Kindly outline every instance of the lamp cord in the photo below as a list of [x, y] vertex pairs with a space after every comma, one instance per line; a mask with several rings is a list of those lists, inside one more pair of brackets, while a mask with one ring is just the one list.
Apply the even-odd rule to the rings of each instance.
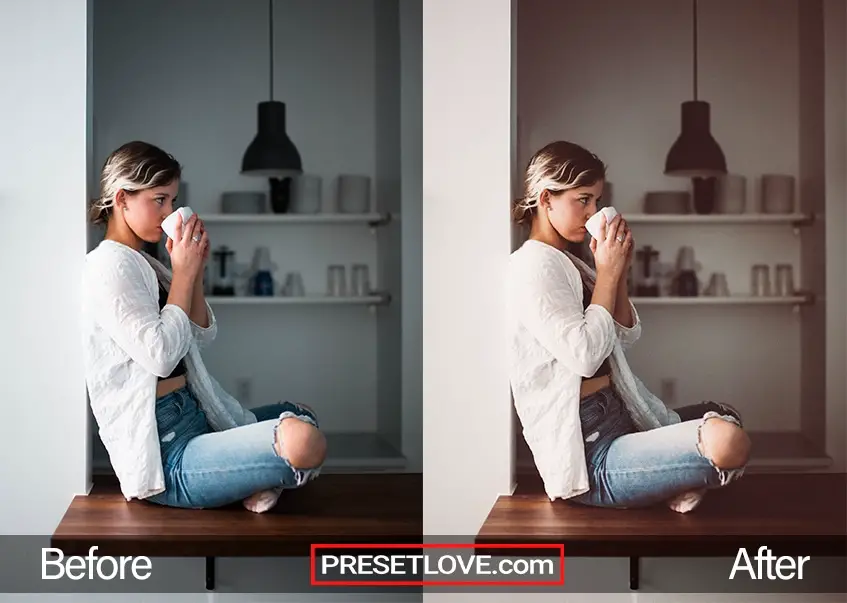
[[273, 0], [269, 0], [269, 47], [270, 53], [269, 57], [270, 75], [269, 82], [270, 80], [270, 100], [273, 101], [274, 87], [273, 81], [274, 67], [274, 49], [273, 42], [274, 44]]
[[698, 57], [697, 53], [698, 47], [698, 37], [697, 14], [697, 0], [693, 0], [693, 85], [694, 101], [698, 100]]

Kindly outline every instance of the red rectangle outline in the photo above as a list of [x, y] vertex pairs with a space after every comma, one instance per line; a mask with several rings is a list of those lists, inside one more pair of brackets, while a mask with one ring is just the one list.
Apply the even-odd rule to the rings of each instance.
[[[384, 586], [388, 587], [429, 586], [559, 586], [564, 585], [564, 544], [478, 544], [474, 543], [456, 544], [436, 544], [432, 543], [404, 544], [397, 543], [381, 544], [318, 544], [312, 543], [310, 553], [310, 582], [312, 586]], [[401, 548], [405, 549], [418, 548], [433, 548], [448, 549], [453, 548], [466, 549], [470, 548], [479, 549], [557, 549], [559, 552], [560, 580], [556, 581], [425, 581], [320, 581], [316, 580], [316, 549], [336, 549]]]

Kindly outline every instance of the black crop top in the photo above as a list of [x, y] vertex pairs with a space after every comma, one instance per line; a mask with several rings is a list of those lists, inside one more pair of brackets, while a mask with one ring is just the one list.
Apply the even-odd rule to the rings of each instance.
[[[611, 374], [611, 366], [607, 357], [592, 377], [583, 377], [583, 380], [593, 378], [609, 375]], [[583, 281], [583, 310], [587, 309], [591, 302], [592, 293]]]
[[[187, 371], [184, 359], [181, 359], [168, 377], [158, 377], [159, 381], [179, 376], [185, 375]], [[168, 293], [160, 283], [159, 286], [159, 307], [161, 311], [167, 303]]]

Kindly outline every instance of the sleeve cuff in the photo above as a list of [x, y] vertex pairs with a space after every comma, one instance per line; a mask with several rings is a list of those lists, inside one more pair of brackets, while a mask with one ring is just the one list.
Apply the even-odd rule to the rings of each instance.
[[630, 299], [629, 303], [633, 319], [633, 326], [625, 326], [615, 320], [615, 324], [618, 329], [624, 332], [631, 332], [635, 330], [639, 327], [640, 318], [636, 309], [634, 305]]
[[614, 335], [617, 323], [611, 313], [604, 306], [597, 304], [589, 304], [586, 310], [586, 314], [591, 307], [598, 315], [603, 317], [603, 323], [610, 335]]
[[206, 303], [206, 307], [209, 324], [206, 328], [191, 321], [191, 328], [196, 340], [205, 343], [215, 336], [217, 327], [215, 314], [207, 300]]

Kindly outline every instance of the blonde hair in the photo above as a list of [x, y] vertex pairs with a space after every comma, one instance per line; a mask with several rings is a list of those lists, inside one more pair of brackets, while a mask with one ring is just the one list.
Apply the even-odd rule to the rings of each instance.
[[540, 197], [544, 190], [559, 193], [570, 189], [592, 185], [606, 176], [606, 166], [597, 156], [577, 144], [565, 141], [556, 141], [547, 145], [535, 153], [529, 162], [525, 172], [523, 197], [514, 202], [512, 214], [514, 221], [520, 224], [529, 224], [537, 213]]
[[101, 171], [99, 197], [91, 201], [89, 212], [89, 220], [95, 224], [105, 224], [111, 216], [114, 209], [116, 195], [121, 189], [131, 193], [159, 186], [164, 186], [181, 177], [182, 166], [172, 156], [154, 145], [140, 141], [133, 141], [123, 145], [117, 149], [107, 158]]

